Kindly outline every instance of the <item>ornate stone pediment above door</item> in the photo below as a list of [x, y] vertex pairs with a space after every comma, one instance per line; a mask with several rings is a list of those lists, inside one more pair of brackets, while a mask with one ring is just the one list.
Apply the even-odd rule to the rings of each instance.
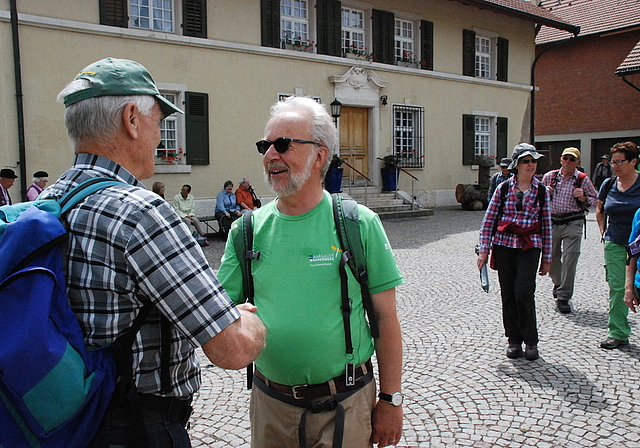
[[356, 105], [373, 107], [378, 105], [380, 89], [387, 86], [388, 81], [384, 81], [378, 77], [376, 73], [359, 66], [354, 66], [341, 75], [334, 75], [329, 77], [330, 82], [335, 85], [335, 97], [339, 99], [343, 103]]

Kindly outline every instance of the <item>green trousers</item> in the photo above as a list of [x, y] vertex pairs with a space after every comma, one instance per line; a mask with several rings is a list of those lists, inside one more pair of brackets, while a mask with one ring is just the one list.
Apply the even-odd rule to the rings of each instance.
[[627, 252], [625, 246], [614, 243], [610, 241], [605, 241], [604, 246], [604, 253], [606, 277], [610, 289], [609, 300], [608, 336], [620, 340], [628, 340], [631, 330], [628, 320], [628, 315], [629, 309], [624, 302], [625, 288], [625, 276]]

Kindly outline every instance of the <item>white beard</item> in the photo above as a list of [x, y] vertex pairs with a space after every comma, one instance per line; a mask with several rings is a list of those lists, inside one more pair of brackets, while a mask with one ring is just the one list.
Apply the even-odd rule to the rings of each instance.
[[274, 168], [288, 168], [280, 162], [276, 162], [268, 165], [267, 170], [264, 171], [264, 176], [265, 182], [270, 190], [279, 197], [287, 197], [292, 195], [299, 191], [311, 176], [312, 172], [312, 167], [316, 152], [312, 150], [302, 171], [298, 173], [294, 173], [288, 172], [286, 182], [279, 186], [275, 185], [269, 175], [269, 171]]

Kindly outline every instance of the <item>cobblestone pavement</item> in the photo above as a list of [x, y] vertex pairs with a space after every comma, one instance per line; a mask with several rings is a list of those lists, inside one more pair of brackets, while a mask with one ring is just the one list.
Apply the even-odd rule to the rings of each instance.
[[[481, 290], [475, 260], [474, 249], [483, 213], [456, 209], [437, 209], [435, 216], [383, 222], [407, 283], [398, 288], [398, 307], [403, 329], [405, 362], [404, 373], [405, 413], [404, 434], [399, 447], [640, 447], [640, 346], [633, 341], [623, 349], [609, 351], [599, 348], [599, 342], [606, 338], [608, 289], [605, 281], [602, 250], [593, 212], [589, 215], [587, 235], [578, 267], [572, 315], [557, 313], [551, 294], [552, 284], [549, 277], [539, 278], [536, 295], [541, 358], [537, 361], [511, 360], [505, 356], [507, 342], [502, 330], [500, 298], [496, 272], [490, 271], [491, 289], [488, 295]], [[190, 433], [194, 447], [249, 447], [248, 392], [245, 386], [244, 372], [225, 371], [211, 365], [203, 357], [203, 386], [195, 400], [195, 416]], [[206, 253], [213, 265], [218, 266], [223, 247], [223, 242], [213, 241]], [[639, 319], [634, 315], [629, 318], [634, 329]]]

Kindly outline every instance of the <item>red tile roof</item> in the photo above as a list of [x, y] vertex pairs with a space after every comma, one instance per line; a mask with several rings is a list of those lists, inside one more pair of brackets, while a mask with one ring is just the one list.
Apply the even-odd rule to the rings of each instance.
[[467, 5], [472, 5], [482, 9], [489, 9], [504, 14], [530, 21], [550, 27], [557, 28], [566, 32], [573, 33], [577, 33], [580, 29], [572, 23], [545, 9], [537, 6], [526, 0], [454, 0]]
[[[636, 26], [640, 26], [640, 0], [541, 0], [541, 6], [563, 20], [581, 27], [579, 36], [602, 33]], [[536, 43], [541, 44], [559, 40], [572, 36], [568, 33], [557, 29], [544, 26], [536, 38]]]
[[640, 40], [622, 63], [617, 69], [615, 73], [621, 76], [627, 75], [636, 74], [640, 73]]

